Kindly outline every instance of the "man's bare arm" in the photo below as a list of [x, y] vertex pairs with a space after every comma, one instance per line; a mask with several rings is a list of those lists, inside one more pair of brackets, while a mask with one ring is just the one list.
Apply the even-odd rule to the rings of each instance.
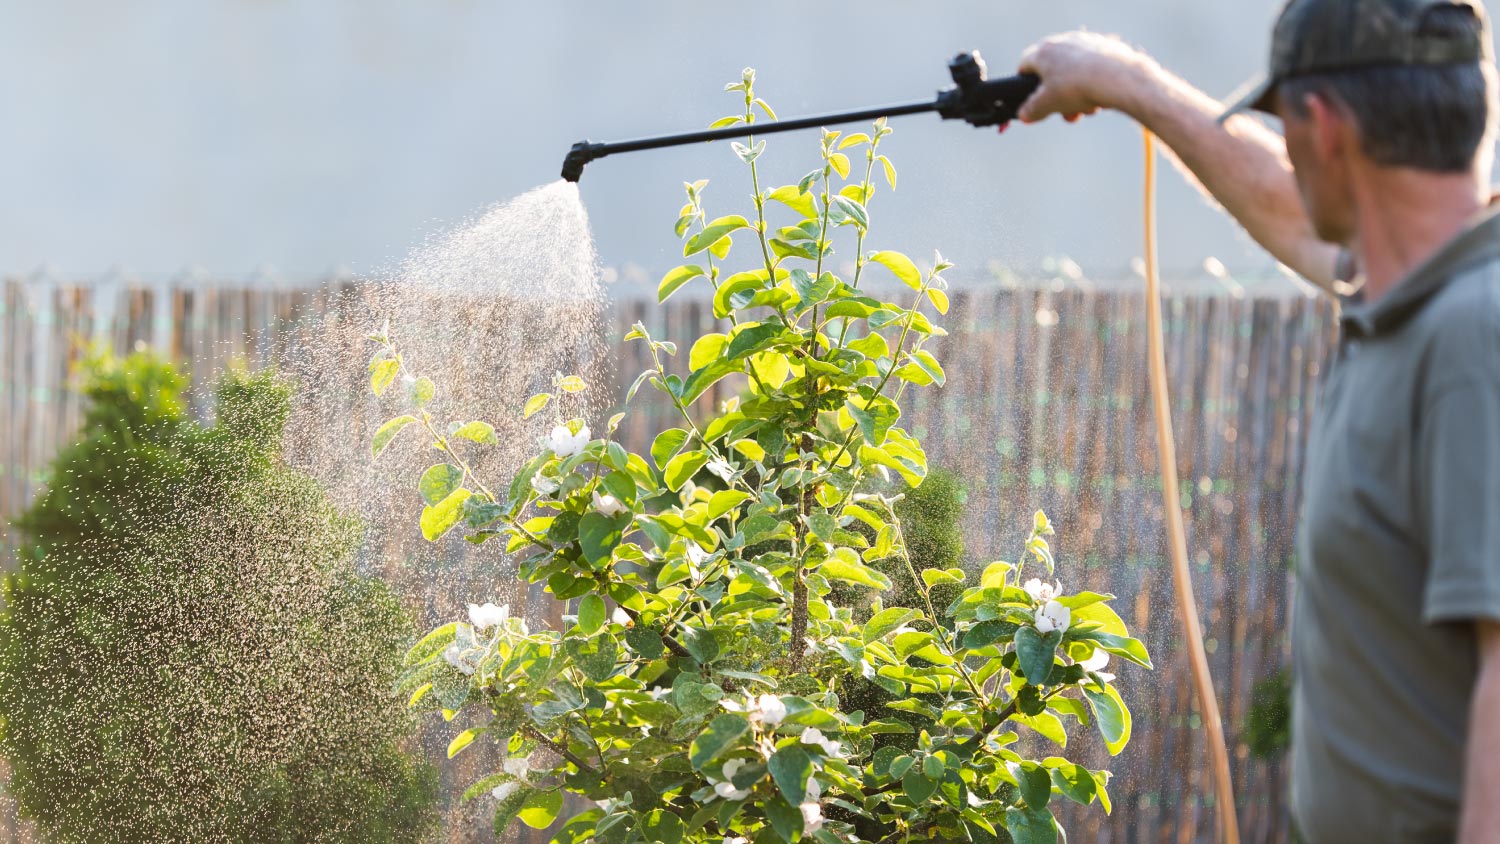
[[1466, 755], [1465, 781], [1459, 842], [1465, 844], [1500, 841], [1500, 763], [1500, 623], [1482, 622], [1477, 625], [1480, 648], [1480, 669], [1471, 706]]
[[1021, 59], [1021, 71], [1039, 74], [1043, 83], [1020, 111], [1022, 121], [1035, 122], [1057, 113], [1072, 121], [1103, 108], [1122, 111], [1149, 129], [1169, 147], [1180, 166], [1241, 224], [1273, 256], [1325, 290], [1332, 291], [1338, 274], [1339, 247], [1319, 240], [1303, 207], [1281, 137], [1250, 117], [1236, 116], [1221, 126], [1217, 120], [1223, 108], [1216, 100], [1159, 66], [1153, 59], [1114, 38], [1083, 31], [1054, 36], [1029, 48]]

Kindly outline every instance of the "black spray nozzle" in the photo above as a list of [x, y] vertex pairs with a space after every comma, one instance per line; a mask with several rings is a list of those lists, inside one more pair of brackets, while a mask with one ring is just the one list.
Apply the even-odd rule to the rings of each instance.
[[562, 170], [562, 178], [570, 182], [579, 182], [585, 165], [607, 154], [604, 144], [593, 143], [586, 140], [576, 143], [567, 154]]
[[950, 73], [956, 87], [940, 92], [935, 105], [938, 112], [944, 119], [961, 119], [977, 127], [1004, 125], [1015, 118], [1020, 107], [1038, 87], [1040, 79], [1031, 73], [992, 80], [988, 79], [984, 62], [977, 50], [958, 54], [949, 64]]
[[961, 53], [948, 64], [956, 87], [941, 91], [934, 100], [794, 119], [768, 123], [707, 130], [613, 143], [578, 142], [565, 158], [561, 177], [572, 182], [579, 182], [584, 168], [589, 162], [613, 153], [646, 150], [755, 135], [761, 135], [935, 111], [946, 119], [961, 119], [975, 126], [999, 126], [1015, 118], [1017, 111], [1039, 84], [1039, 78], [1028, 74], [992, 80], [987, 79], [983, 61], [977, 52]]

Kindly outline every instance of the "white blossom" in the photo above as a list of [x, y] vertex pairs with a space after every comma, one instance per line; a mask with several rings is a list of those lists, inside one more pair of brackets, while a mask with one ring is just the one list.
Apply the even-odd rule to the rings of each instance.
[[1111, 682], [1115, 679], [1115, 675], [1101, 670], [1109, 664], [1110, 654], [1101, 648], [1096, 648], [1094, 652], [1089, 658], [1078, 663], [1085, 671], [1096, 674], [1102, 682], [1107, 683]]
[[550, 449], [557, 457], [565, 459], [582, 453], [587, 445], [591, 440], [591, 434], [587, 425], [582, 425], [576, 434], [571, 431], [569, 427], [560, 425], [555, 427], [552, 431], [547, 444]]
[[820, 804], [816, 802], [805, 802], [799, 805], [804, 824], [804, 834], [811, 835], [819, 831], [823, 825], [823, 817]]
[[525, 781], [531, 769], [531, 762], [529, 757], [507, 757], [503, 763], [503, 770], [508, 774], [520, 780]]
[[497, 606], [492, 602], [487, 602], [483, 605], [469, 604], [468, 609], [469, 618], [474, 629], [482, 631], [492, 626], [504, 624], [509, 617], [509, 605]]
[[710, 777], [716, 795], [727, 800], [741, 800], [747, 798], [750, 792], [748, 789], [740, 789], [735, 787], [732, 781], [734, 777], [745, 764], [745, 760], [736, 758], [725, 762], [722, 768], [723, 781], [717, 781]]
[[614, 517], [629, 512], [629, 508], [614, 496], [609, 494], [600, 495], [596, 490], [592, 495], [594, 509], [606, 517]]
[[802, 734], [800, 739], [801, 743], [820, 747], [827, 756], [840, 756], [842, 748], [839, 740], [826, 737], [820, 730], [812, 727], [807, 727]]
[[549, 496], [557, 492], [561, 486], [561, 482], [557, 479], [538, 474], [532, 477], [530, 481], [531, 488], [542, 496]]
[[450, 665], [465, 675], [473, 675], [476, 669], [475, 665], [470, 661], [466, 651], [456, 642], [451, 644], [444, 650], [443, 657]]
[[611, 620], [615, 623], [628, 627], [633, 622], [629, 615], [622, 607], [616, 606], [613, 610], [611, 616]]
[[1062, 594], [1062, 588], [1059, 582], [1048, 584], [1033, 577], [1023, 585], [1023, 589], [1038, 603], [1044, 603], [1054, 600]]
[[749, 844], [749, 839], [743, 836], [725, 836], [723, 840], [723, 844]]
[[1055, 630], [1064, 632], [1069, 628], [1071, 621], [1071, 612], [1069, 608], [1055, 600], [1049, 600], [1036, 616], [1035, 625], [1037, 630], [1045, 634]]
[[753, 699], [747, 709], [747, 713], [751, 722], [758, 721], [768, 727], [774, 728], [787, 716], [787, 708], [780, 698], [774, 695], [764, 694]]
[[708, 462], [705, 468], [711, 473], [718, 477], [726, 483], [731, 483], [733, 479], [735, 471], [733, 466], [725, 460], [719, 459], [715, 459]]

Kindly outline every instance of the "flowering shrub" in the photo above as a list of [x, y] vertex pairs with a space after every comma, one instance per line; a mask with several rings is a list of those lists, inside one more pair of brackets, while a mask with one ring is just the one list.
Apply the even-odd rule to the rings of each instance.
[[[1100, 593], [1066, 594], [1053, 577], [1052, 524], [1037, 512], [1022, 562], [992, 562], [971, 583], [960, 568], [914, 570], [896, 504], [928, 473], [923, 447], [899, 422], [906, 390], [942, 386], [946, 373], [925, 344], [944, 332], [933, 320], [949, 308], [941, 256], [926, 273], [900, 252], [866, 250], [877, 174], [894, 188], [897, 173], [879, 147], [892, 131], [881, 121], [868, 133], [823, 132], [820, 165], [797, 184], [762, 189], [756, 165], [765, 141], [733, 145], [750, 170], [754, 216], [708, 217], [703, 182], [691, 183], [676, 229], [694, 263], [669, 271], [659, 287], [661, 301], [690, 283], [706, 287], [727, 330], [694, 340], [686, 379], [668, 372], [663, 361], [680, 350], [637, 324], [626, 337], [647, 345], [654, 363], [625, 393], [626, 405], [647, 384], [672, 402], [682, 423], [657, 435], [647, 454], [631, 453], [614, 438], [623, 413], [600, 426], [563, 414], [537, 454], [498, 492], [475, 477], [465, 453], [494, 440], [491, 425], [475, 421], [440, 422], [431, 408], [435, 385], [414, 373], [385, 328], [370, 374], [378, 394], [402, 377], [411, 409], [375, 433], [375, 455], [406, 425], [422, 428], [441, 457], [420, 479], [423, 530], [430, 539], [461, 528], [473, 542], [499, 541], [517, 562], [520, 576], [572, 607], [561, 629], [536, 630], [494, 604], [470, 606], [469, 618], [435, 630], [411, 650], [402, 684], [414, 705], [452, 716], [465, 707], [482, 707], [491, 718], [452, 739], [450, 757], [478, 739], [503, 743], [510, 761], [468, 791], [497, 800], [497, 827], [516, 819], [539, 829], [555, 822], [567, 791], [593, 803], [563, 822], [555, 842], [654, 842], [1055, 841], [1054, 796], [1109, 809], [1108, 776], [1055, 755], [1033, 760], [1018, 752], [1028, 731], [1063, 748], [1069, 723], [1096, 725], [1112, 753], [1130, 738], [1130, 715], [1105, 668], [1112, 655], [1149, 667], [1149, 658]], [[753, 71], [727, 89], [743, 99], [743, 111], [714, 125], [750, 124], [772, 111], [753, 92]], [[526, 416], [567, 405], [585, 384], [572, 376], [527, 403]], [[913, 606], [885, 606], [889, 563], [903, 566], [916, 586]], [[697, 415], [694, 404], [712, 385], [732, 377], [743, 390], [715, 414]], [[902, 302], [884, 300], [862, 285], [874, 271], [892, 275], [912, 291]], [[853, 241], [853, 275], [836, 276], [830, 259], [836, 239]], [[754, 255], [748, 268], [732, 273], [726, 263], [734, 245]]]

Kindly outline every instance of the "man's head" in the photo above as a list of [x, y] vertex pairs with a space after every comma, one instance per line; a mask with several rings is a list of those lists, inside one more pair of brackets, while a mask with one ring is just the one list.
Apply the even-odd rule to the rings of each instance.
[[1353, 193], [1359, 181], [1375, 170], [1399, 168], [1435, 174], [1469, 174], [1486, 179], [1495, 114], [1495, 76], [1486, 16], [1478, 0], [1291, 0], [1282, 12], [1273, 37], [1271, 74], [1225, 115], [1248, 107], [1274, 113], [1283, 120], [1289, 153], [1308, 212], [1322, 239], [1347, 243], [1353, 228]]

